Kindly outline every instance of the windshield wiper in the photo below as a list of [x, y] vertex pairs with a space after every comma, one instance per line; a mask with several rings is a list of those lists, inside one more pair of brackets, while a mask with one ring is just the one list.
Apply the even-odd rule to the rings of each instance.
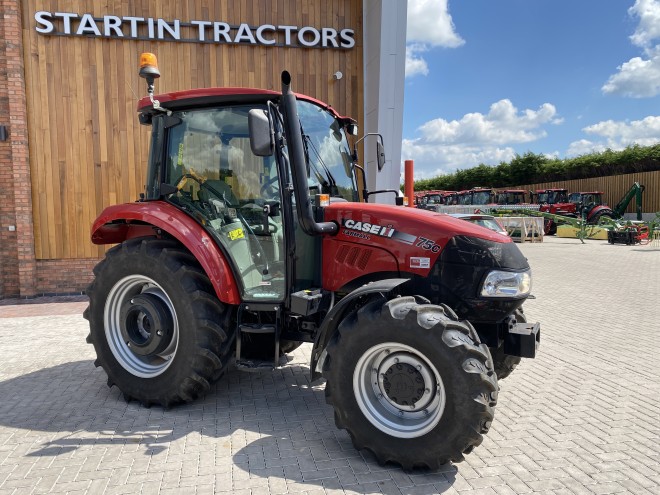
[[303, 133], [303, 142], [305, 146], [305, 150], [307, 162], [312, 164], [315, 170], [317, 177], [323, 178], [318, 169], [317, 164], [309, 159], [309, 148], [311, 148], [322, 167], [326, 175], [327, 179], [322, 181], [322, 185], [325, 187], [329, 186], [331, 191], [336, 191], [336, 181], [333, 176], [326, 164], [324, 162], [314, 144], [312, 141], [310, 136]]

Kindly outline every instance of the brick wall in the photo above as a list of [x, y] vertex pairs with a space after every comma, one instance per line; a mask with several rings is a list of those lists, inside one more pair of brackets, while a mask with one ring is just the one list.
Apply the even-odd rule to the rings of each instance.
[[[16, 172], [14, 168], [14, 154], [23, 151], [19, 142], [25, 138], [21, 127], [25, 127], [25, 105], [23, 97], [23, 111], [19, 113], [15, 120], [13, 112], [20, 97], [16, 90], [22, 79], [22, 64], [19, 3], [15, 0], [0, 0], [0, 52], [0, 125], [6, 126], [9, 135], [7, 141], [0, 141], [0, 298], [18, 295], [20, 291], [18, 252], [19, 247], [18, 236], [17, 227], [17, 206], [15, 202], [15, 188]], [[26, 183], [29, 185], [29, 175]]]
[[36, 295], [75, 294], [82, 294], [87, 286], [93, 279], [92, 269], [98, 263], [99, 259], [65, 259], [63, 260], [38, 260], [36, 264]]
[[93, 277], [92, 268], [99, 260], [93, 259], [35, 260], [32, 208], [32, 200], [28, 140], [28, 118], [26, 102], [21, 25], [21, 0], [0, 0], [0, 124], [7, 127], [9, 139], [0, 142], [0, 299], [16, 297], [28, 297], [44, 295], [82, 293]]
[[6, 125], [9, 139], [0, 142], [0, 298], [25, 297], [47, 294], [82, 292], [91, 279], [91, 269], [98, 260], [49, 260], [37, 261], [35, 257], [32, 206], [32, 199], [28, 139], [28, 117], [26, 101], [21, 14], [21, 0], [0, 0], [0, 125]]

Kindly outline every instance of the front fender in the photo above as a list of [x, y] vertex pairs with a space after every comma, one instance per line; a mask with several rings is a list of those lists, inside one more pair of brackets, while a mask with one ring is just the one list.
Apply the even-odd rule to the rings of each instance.
[[354, 309], [356, 300], [361, 297], [380, 293], [385, 294], [390, 293], [399, 286], [410, 279], [393, 278], [379, 281], [367, 284], [353, 291], [347, 295], [331, 309], [324, 319], [315, 340], [311, 356], [310, 370], [311, 380], [314, 381], [321, 377], [322, 368], [325, 357], [324, 351], [327, 345], [330, 341], [340, 323], [347, 314]]
[[157, 235], [152, 231], [154, 227], [168, 234], [183, 244], [198, 261], [208, 276], [220, 301], [229, 304], [239, 304], [241, 300], [235, 280], [229, 264], [213, 239], [197, 222], [180, 210], [163, 201], [149, 201], [123, 204], [107, 207], [94, 222], [91, 231], [91, 239], [94, 244], [107, 244], [120, 243], [127, 239], [141, 235]]

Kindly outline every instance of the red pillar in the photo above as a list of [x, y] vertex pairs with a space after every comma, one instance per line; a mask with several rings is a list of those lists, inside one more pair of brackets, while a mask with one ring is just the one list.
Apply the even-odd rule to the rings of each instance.
[[404, 165], [404, 194], [408, 199], [408, 207], [415, 207], [414, 200], [414, 181], [413, 177], [414, 165], [414, 160], [405, 160]]

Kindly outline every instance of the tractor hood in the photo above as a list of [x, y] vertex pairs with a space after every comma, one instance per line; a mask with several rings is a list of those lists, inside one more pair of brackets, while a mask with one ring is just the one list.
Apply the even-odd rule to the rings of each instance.
[[[324, 256], [334, 257], [324, 262], [324, 271], [329, 270], [338, 272], [323, 279], [335, 281], [333, 289], [338, 289], [350, 277], [363, 278], [365, 271], [387, 272], [401, 276], [407, 273], [413, 276], [427, 277], [435, 264], [447, 248], [454, 246], [463, 238], [483, 247], [474, 249], [482, 253], [479, 263], [485, 266], [510, 270], [520, 270], [528, 268], [526, 261], [512, 240], [508, 237], [472, 223], [443, 214], [414, 208], [376, 204], [338, 202], [324, 208], [324, 221], [335, 222], [339, 227], [336, 235], [324, 237]], [[346, 265], [345, 258], [350, 261], [355, 258], [358, 270]], [[499, 258], [493, 255], [488, 259], [489, 253], [500, 253]]]
[[384, 278], [409, 278], [415, 286], [415, 293], [427, 297], [432, 303], [447, 303], [465, 319], [499, 321], [520, 306], [528, 294], [522, 293], [502, 297], [495, 301], [482, 297], [481, 292], [487, 277], [493, 272], [527, 273], [530, 269], [527, 260], [509, 237], [457, 218], [425, 210], [385, 205], [341, 202], [332, 204], [324, 210], [324, 220], [336, 222], [339, 228], [336, 235], [324, 237], [323, 257], [324, 289], [338, 291], [351, 290], [372, 281]]

